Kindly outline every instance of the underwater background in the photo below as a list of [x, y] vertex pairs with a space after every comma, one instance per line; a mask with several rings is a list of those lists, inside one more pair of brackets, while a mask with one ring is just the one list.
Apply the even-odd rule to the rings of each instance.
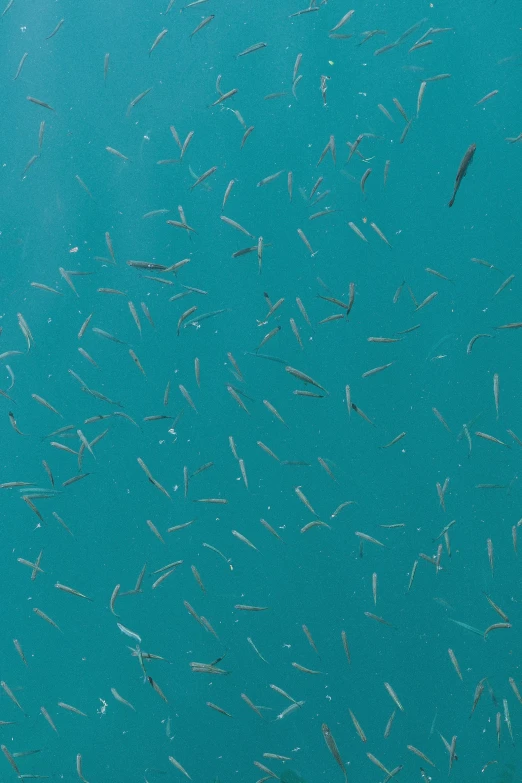
[[11, 0], [0, 17], [2, 91], [0, 188], [0, 516], [3, 539], [0, 574], [0, 778], [124, 783], [181, 780], [227, 783], [279, 778], [283, 783], [399, 780], [521, 781], [522, 587], [519, 556], [522, 489], [519, 472], [522, 440], [520, 249], [522, 20], [515, 2], [390, 2], [350, 7], [337, 2], [170, 2], [84, 3]]

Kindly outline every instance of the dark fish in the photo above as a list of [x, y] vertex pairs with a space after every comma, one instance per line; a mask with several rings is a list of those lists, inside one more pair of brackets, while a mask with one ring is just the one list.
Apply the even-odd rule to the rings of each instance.
[[453, 204], [461, 183], [467, 172], [468, 168], [472, 161], [476, 150], [476, 144], [473, 143], [469, 146], [459, 166], [456, 177], [453, 194], [448, 206], [451, 207]]

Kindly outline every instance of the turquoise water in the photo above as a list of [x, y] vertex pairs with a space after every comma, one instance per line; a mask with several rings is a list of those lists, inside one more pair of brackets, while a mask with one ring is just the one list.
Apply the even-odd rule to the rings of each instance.
[[[398, 3], [356, 7], [352, 18], [328, 35], [351, 8], [332, 1], [297, 17], [300, 4], [205, 3], [191, 7], [162, 4], [28, 3], [14, 0], [1, 19], [3, 88], [0, 247], [1, 520], [2, 524], [0, 695], [1, 780], [36, 774], [54, 779], [122, 783], [147, 780], [258, 781], [271, 771], [285, 783], [343, 781], [381, 781], [398, 768], [396, 780], [443, 780], [450, 767], [449, 745], [457, 737], [450, 776], [460, 781], [521, 782], [521, 580], [514, 538], [520, 516], [520, 329], [522, 314], [518, 295], [521, 153], [519, 104], [522, 51], [514, 3]], [[459, 166], [471, 144], [477, 149], [449, 210]], [[414, 25], [416, 29], [394, 49], [374, 55]], [[324, 740], [324, 723], [337, 745], [340, 765]], [[412, 125], [400, 143], [406, 123], [392, 99], [399, 101]], [[475, 689], [482, 680], [483, 691], [471, 718]], [[191, 662], [222, 670], [192, 671]], [[267, 46], [237, 57], [258, 42]]]

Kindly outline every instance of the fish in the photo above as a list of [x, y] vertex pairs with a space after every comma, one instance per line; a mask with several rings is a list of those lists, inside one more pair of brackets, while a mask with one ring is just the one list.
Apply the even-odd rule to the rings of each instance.
[[476, 149], [476, 144], [472, 143], [468, 148], [465, 153], [458, 168], [452, 197], [448, 203], [448, 207], [452, 207], [457, 193], [471, 163], [474, 157]]
[[327, 724], [323, 722], [322, 727], [322, 733], [326, 744], [330, 752], [343, 773], [345, 783], [347, 783], [348, 779], [346, 768], [340, 754], [334, 738]]

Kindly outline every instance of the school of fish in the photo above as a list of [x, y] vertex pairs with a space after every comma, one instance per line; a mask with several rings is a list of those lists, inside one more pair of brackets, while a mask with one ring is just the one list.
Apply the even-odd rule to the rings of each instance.
[[[418, 187], [399, 224], [386, 196], [407, 165], [407, 145], [426, 145], [434, 110], [448, 100], [456, 77], [445, 66], [455, 33], [450, 13], [438, 20], [436, 8], [404, 30], [367, 29], [366, 8], [344, 9], [332, 0], [266, 8], [274, 27], [256, 27], [246, 8], [219, 7], [215, 0], [173, 1], [148, 13], [156, 31], [142, 51], [128, 44], [141, 77], [136, 83], [111, 50], [78, 66], [95, 70], [87, 115], [114, 109], [102, 136], [91, 127], [88, 143], [66, 124], [80, 107], [52, 84], [40, 88], [30, 68], [74, 36], [82, 59], [81, 32], [66, 12], [12, 67], [12, 89], [34, 130], [34, 155], [19, 162], [15, 175], [44, 211], [69, 216], [59, 253], [43, 251], [37, 264], [3, 259], [0, 354], [3, 459], [0, 464], [3, 553], [0, 700], [1, 779], [78, 779], [84, 783], [169, 780], [282, 781], [295, 767], [309, 781], [492, 781], [516, 759], [522, 716], [518, 456], [522, 441], [515, 373], [500, 352], [518, 362], [522, 310], [511, 294], [516, 274], [478, 247], [466, 230], [455, 253], [437, 252], [437, 236], [472, 203], [481, 189], [489, 146], [466, 127], [451, 142], [440, 172], [409, 170]], [[423, 193], [438, 188], [432, 235], [421, 234]], [[462, 111], [486, 113], [503, 91], [486, 86]], [[179, 88], [166, 93], [178, 49], [192, 52]], [[49, 147], [80, 150], [59, 172], [45, 167]], [[214, 32], [228, 27], [242, 44], [224, 56]], [[496, 142], [515, 152], [522, 134], [494, 127]], [[356, 87], [368, 63], [383, 77], [383, 88], [370, 78]], [[398, 94], [389, 91], [384, 73], [405, 76]], [[8, 0], [2, 25], [23, 6], [22, 0]], [[416, 239], [410, 260], [401, 233]], [[103, 40], [125, 35], [114, 24]]]

